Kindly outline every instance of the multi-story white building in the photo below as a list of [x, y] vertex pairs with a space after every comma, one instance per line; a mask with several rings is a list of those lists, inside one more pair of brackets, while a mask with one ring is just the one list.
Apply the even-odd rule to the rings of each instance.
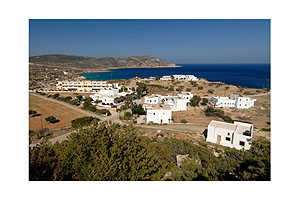
[[172, 122], [172, 110], [171, 110], [169, 105], [163, 104], [157, 104], [151, 108], [147, 109], [147, 119], [146, 117], [147, 123], [146, 121], [147, 125], [149, 123], [163, 124], [170, 123]]
[[248, 150], [250, 149], [251, 145], [250, 145], [248, 140], [252, 138], [253, 134], [253, 125], [251, 124], [244, 123], [235, 121], [234, 124], [223, 122], [216, 121], [212, 120], [208, 126], [207, 136], [206, 141], [222, 145], [228, 147], [235, 148], [239, 150], [243, 149]]
[[58, 81], [58, 84], [57, 82], [56, 87], [58, 90], [73, 91], [89, 92], [96, 91], [100, 90], [104, 88], [120, 88], [120, 84], [116, 82], [111, 83], [104, 81], [96, 81], [84, 80], [82, 81]]
[[214, 97], [211, 98], [211, 103], [216, 107], [228, 107], [245, 108], [247, 109], [253, 107], [256, 100], [249, 97], [240, 96], [234, 95], [230, 95], [230, 97], [222, 97], [218, 96]]

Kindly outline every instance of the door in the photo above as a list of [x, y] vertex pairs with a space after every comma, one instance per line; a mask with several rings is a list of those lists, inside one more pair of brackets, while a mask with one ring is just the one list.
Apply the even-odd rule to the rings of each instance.
[[221, 136], [219, 135], [217, 135], [217, 144], [220, 144], [221, 138]]

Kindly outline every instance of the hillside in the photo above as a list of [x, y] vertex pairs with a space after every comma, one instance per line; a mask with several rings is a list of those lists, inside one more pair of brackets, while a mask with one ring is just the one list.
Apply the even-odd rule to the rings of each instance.
[[177, 65], [169, 61], [165, 61], [158, 59], [160, 58], [155, 58], [147, 56], [142, 56], [120, 57], [85, 57], [81, 56], [61, 55], [42, 55], [40, 56], [35, 56], [29, 57], [29, 62], [33, 64], [41, 64], [49, 66], [62, 67], [69, 67], [83, 69], [106, 69], [110, 68], [133, 67], [154, 67], [158, 66], [173, 67]]

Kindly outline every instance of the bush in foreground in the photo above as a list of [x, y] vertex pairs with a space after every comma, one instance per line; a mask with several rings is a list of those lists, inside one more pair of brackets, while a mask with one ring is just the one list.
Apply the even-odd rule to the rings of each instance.
[[[202, 144], [196, 145], [189, 141], [185, 141], [172, 138], [166, 138], [159, 140], [157, 136], [152, 139], [145, 137], [139, 136], [140, 132], [136, 127], [116, 124], [101, 123], [96, 126], [92, 126], [71, 134], [68, 140], [61, 143], [57, 143], [52, 146], [44, 142], [40, 145], [29, 150], [29, 180], [103, 180], [107, 181], [120, 180], [222, 180], [230, 181], [235, 180], [270, 180], [270, 141], [260, 137], [256, 140], [252, 141], [252, 146], [250, 150], [244, 151], [223, 147], [224, 151], [220, 152], [222, 156], [216, 157], [209, 148]], [[180, 166], [177, 165], [176, 155], [188, 155], [188, 158], [184, 160]]]

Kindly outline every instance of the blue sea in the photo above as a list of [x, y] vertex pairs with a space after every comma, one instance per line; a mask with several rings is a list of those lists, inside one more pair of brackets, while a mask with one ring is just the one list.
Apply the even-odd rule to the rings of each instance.
[[148, 78], [151, 76], [159, 76], [179, 74], [190, 75], [194, 75], [199, 78], [203, 78], [209, 81], [220, 81], [229, 84], [251, 88], [270, 88], [270, 64], [176, 64], [184, 67], [172, 68], [132, 68], [116, 69], [112, 69], [108, 72], [85, 73], [80, 75], [87, 77], [85, 79], [92, 80], [108, 80], [125, 79], [129, 79], [135, 77], [143, 77]]

